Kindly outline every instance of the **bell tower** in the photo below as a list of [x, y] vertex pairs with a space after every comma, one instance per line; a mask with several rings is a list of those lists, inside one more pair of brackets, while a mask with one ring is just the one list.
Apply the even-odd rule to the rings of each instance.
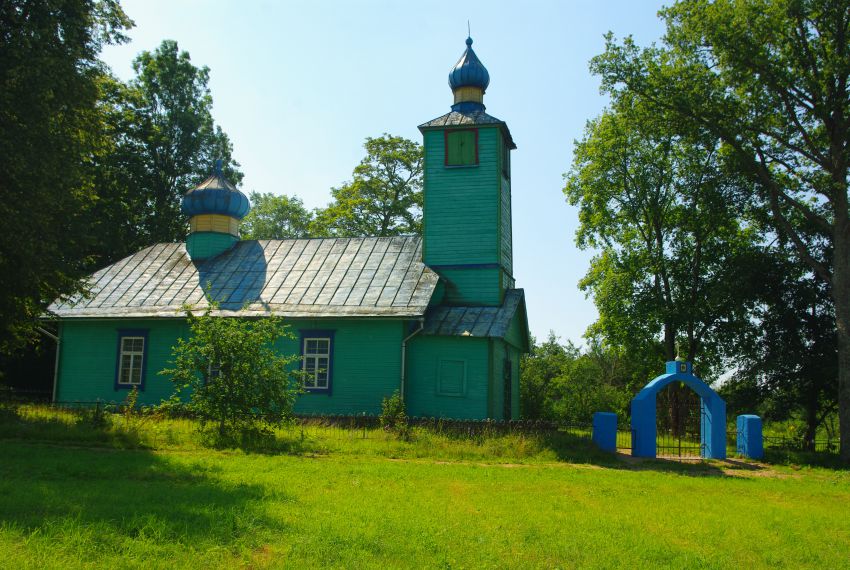
[[449, 73], [449, 85], [454, 95], [450, 113], [418, 126], [423, 135], [425, 156], [423, 226], [423, 262], [440, 275], [445, 283], [444, 304], [475, 306], [498, 306], [502, 304], [505, 290], [514, 288], [512, 257], [511, 191], [510, 151], [516, 148], [506, 123], [486, 113], [483, 98], [490, 81], [489, 73], [472, 49], [473, 39], [467, 38], [465, 51]]

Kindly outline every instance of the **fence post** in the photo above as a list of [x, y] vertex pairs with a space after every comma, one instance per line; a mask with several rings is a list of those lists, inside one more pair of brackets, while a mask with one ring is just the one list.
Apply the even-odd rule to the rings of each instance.
[[592, 429], [592, 440], [600, 449], [610, 452], [616, 452], [617, 417], [615, 413], [603, 412], [597, 412], [593, 414]]
[[755, 415], [738, 415], [736, 422], [737, 429], [736, 446], [738, 454], [751, 459], [762, 459], [764, 454], [763, 447], [763, 443], [762, 422], [760, 417]]

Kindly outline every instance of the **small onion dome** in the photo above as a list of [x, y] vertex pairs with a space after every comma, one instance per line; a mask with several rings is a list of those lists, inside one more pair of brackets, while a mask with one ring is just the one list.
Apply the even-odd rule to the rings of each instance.
[[467, 48], [449, 74], [448, 82], [453, 91], [464, 87], [472, 87], [481, 89], [483, 93], [488, 86], [490, 80], [488, 71], [483, 65], [471, 47], [473, 42], [470, 36], [466, 41]]
[[221, 160], [216, 162], [215, 171], [195, 188], [190, 190], [184, 194], [181, 208], [184, 214], [190, 216], [213, 214], [229, 216], [241, 220], [248, 212], [250, 208], [248, 198], [224, 177], [221, 168]]

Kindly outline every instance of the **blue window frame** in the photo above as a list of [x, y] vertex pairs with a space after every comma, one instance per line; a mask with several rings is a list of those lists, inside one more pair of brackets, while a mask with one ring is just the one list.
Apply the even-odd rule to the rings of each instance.
[[115, 381], [114, 386], [115, 390], [138, 388], [142, 392], [145, 387], [146, 357], [148, 350], [148, 329], [122, 329], [117, 331], [118, 335]]
[[334, 336], [335, 330], [300, 330], [301, 369], [303, 381], [303, 387], [307, 392], [331, 394], [332, 390], [333, 370]]

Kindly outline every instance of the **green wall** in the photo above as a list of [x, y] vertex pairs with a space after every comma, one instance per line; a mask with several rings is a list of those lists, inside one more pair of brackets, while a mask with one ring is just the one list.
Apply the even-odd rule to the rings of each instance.
[[76, 320], [64, 320], [60, 332], [61, 345], [59, 375], [57, 387], [57, 400], [64, 402], [93, 402], [98, 400], [120, 402], [126, 398], [127, 389], [114, 389], [118, 351], [118, 329], [148, 329], [144, 379], [144, 391], [140, 392], [139, 404], [156, 404], [172, 394], [172, 383], [166, 378], [157, 374], [171, 358], [171, 350], [177, 338], [188, 333], [188, 327], [183, 319], [157, 319], [153, 320], [94, 320], [90, 321]]
[[512, 281], [511, 199], [509, 178], [504, 175], [502, 167], [502, 148], [505, 142], [500, 126], [479, 126], [478, 131], [479, 164], [473, 166], [449, 167], [445, 165], [445, 129], [426, 130], [424, 134], [425, 154], [425, 175], [423, 219], [423, 260], [449, 282], [446, 294], [446, 302], [452, 304], [481, 305], [500, 305], [506, 284]]
[[[409, 415], [423, 417], [440, 417], [458, 419], [483, 419], [489, 417], [488, 396], [490, 379], [489, 340], [480, 338], [425, 336], [418, 336], [411, 340], [408, 346], [405, 398]], [[465, 385], [462, 395], [446, 395], [440, 393], [439, 386], [441, 363], [463, 361], [465, 368]]]
[[[62, 322], [60, 366], [57, 390], [57, 401], [123, 401], [128, 389], [115, 390], [115, 379], [119, 329], [147, 329], [148, 341], [147, 345], [144, 390], [140, 392], [139, 403], [155, 404], [170, 396], [172, 388], [170, 380], [157, 374], [171, 360], [171, 350], [179, 336], [188, 334], [188, 327], [183, 319], [131, 320], [68, 320]], [[299, 329], [335, 330], [331, 393], [308, 393], [300, 396], [296, 406], [296, 412], [331, 414], [379, 413], [382, 399], [398, 389], [400, 381], [400, 355], [403, 326], [401, 320], [291, 320], [290, 325], [297, 338]], [[280, 340], [280, 350], [295, 354], [300, 353], [298, 338]]]
[[195, 259], [202, 260], [214, 257], [230, 249], [239, 241], [238, 237], [226, 233], [214, 232], [192, 232], [187, 236], [186, 243], [186, 249], [191, 259]]

